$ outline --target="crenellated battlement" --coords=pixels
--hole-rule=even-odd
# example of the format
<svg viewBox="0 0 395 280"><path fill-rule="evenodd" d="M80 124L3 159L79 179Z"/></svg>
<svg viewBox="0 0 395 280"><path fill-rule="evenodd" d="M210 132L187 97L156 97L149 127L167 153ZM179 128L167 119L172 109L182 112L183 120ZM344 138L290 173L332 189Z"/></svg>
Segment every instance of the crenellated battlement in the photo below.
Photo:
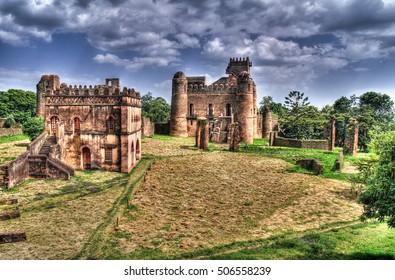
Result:
<svg viewBox="0 0 395 280"><path fill-rule="evenodd" d="M68 85L65 83L59 84L59 79L57 75L43 75L38 85L37 86L40 98L43 98L42 103L46 105L58 105L62 104L65 105L108 104L114 105L121 104L127 104L138 107L141 107L140 97L140 93L131 88L120 88L120 82L118 78L108 78L105 85L94 85L96 86L88 85ZM56 77L58 82L56 83L51 83L52 77Z"/></svg>

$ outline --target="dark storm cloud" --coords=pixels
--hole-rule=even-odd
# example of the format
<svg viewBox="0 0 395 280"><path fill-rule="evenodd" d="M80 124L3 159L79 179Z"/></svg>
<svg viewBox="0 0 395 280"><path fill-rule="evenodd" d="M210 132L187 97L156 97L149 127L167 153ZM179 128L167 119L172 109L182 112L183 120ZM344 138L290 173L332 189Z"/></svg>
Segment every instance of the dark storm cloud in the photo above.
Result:
<svg viewBox="0 0 395 280"><path fill-rule="evenodd" d="M8 15L12 17L15 24L26 27L35 27L52 30L64 25L64 19L60 12L56 6L52 6L41 9L32 9L30 5L30 1L16 0L18 1L5 1L0 4L0 13L3 17Z"/></svg>
<svg viewBox="0 0 395 280"><path fill-rule="evenodd" d="M329 13L323 13L321 18L322 24L322 30L331 32L334 31L347 31L351 32L358 31L365 31L373 29L384 29L389 27L395 23L395 6L387 7L385 6L383 1L379 0L355 0L343 5L338 5L331 3L326 3L326 7Z"/></svg>

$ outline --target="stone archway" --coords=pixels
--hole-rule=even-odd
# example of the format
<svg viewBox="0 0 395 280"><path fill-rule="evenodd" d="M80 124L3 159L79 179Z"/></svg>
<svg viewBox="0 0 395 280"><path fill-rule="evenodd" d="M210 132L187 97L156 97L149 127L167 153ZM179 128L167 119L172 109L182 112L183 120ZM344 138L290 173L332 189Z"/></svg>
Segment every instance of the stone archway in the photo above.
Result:
<svg viewBox="0 0 395 280"><path fill-rule="evenodd" d="M51 130L51 135L56 135L56 125L59 121L59 117L57 116L53 116L50 118Z"/></svg>
<svg viewBox="0 0 395 280"><path fill-rule="evenodd" d="M82 168L85 170L90 170L91 168L91 151L88 147L84 147L82 150Z"/></svg>

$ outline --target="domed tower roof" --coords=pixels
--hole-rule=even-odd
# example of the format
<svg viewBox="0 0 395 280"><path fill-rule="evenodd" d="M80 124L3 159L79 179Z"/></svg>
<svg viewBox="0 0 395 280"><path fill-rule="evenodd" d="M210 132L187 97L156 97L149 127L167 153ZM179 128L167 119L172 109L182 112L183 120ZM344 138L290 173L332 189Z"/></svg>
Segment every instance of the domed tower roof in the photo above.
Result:
<svg viewBox="0 0 395 280"><path fill-rule="evenodd" d="M173 78L174 79L186 79L186 75L181 71L179 71L176 73L175 74Z"/></svg>

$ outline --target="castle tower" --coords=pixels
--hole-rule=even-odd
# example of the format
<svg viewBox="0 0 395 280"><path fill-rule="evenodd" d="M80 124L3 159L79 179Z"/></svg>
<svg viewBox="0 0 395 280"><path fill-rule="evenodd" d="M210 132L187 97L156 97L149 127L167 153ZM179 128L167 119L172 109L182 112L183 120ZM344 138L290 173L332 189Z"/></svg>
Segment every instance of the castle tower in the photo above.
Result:
<svg viewBox="0 0 395 280"><path fill-rule="evenodd" d="M45 98L46 94L53 94L53 92L59 89L60 89L60 80L58 75L54 75L52 74L50 75L43 75L42 74L41 79L37 85L37 96L36 94L37 102L37 107L36 116L39 117L44 117L45 115Z"/></svg>
<svg viewBox="0 0 395 280"><path fill-rule="evenodd" d="M272 114L270 110L266 107L265 107L263 111L262 120L262 138L267 138L268 140L270 132L273 130L272 125Z"/></svg>
<svg viewBox="0 0 395 280"><path fill-rule="evenodd" d="M250 67L252 67L252 62L250 62L249 57L245 57L247 58L230 58L230 60L226 70L226 74L233 75L237 77L240 73L244 71L250 74Z"/></svg>
<svg viewBox="0 0 395 280"><path fill-rule="evenodd" d="M236 120L239 124L240 132L240 138L241 142L248 144L252 144L254 136L254 122L256 122L256 115L254 111L254 97L255 85L248 72L246 71L241 71L238 76L238 86L236 100L237 98L237 104Z"/></svg>
<svg viewBox="0 0 395 280"><path fill-rule="evenodd" d="M177 136L186 137L188 136L187 125L188 101L187 88L188 80L183 72L177 72L174 76L172 82L172 99L171 103L172 105L171 109L170 132L170 136Z"/></svg>

